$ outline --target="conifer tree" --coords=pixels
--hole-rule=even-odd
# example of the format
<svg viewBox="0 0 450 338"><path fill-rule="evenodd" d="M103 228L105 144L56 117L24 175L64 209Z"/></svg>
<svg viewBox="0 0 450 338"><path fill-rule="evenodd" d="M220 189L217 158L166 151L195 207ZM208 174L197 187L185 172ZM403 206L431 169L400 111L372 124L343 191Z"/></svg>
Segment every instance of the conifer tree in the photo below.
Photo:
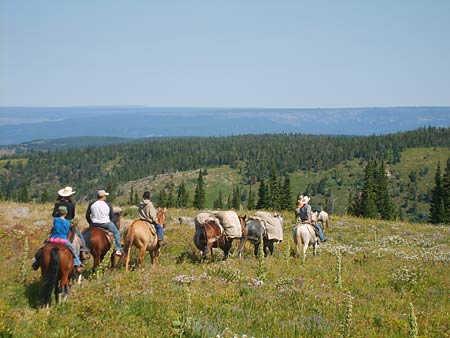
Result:
<svg viewBox="0 0 450 338"><path fill-rule="evenodd" d="M256 207L258 209L268 209L269 207L269 199L268 188L264 180L265 179L262 179L258 190L258 201Z"/></svg>
<svg viewBox="0 0 450 338"><path fill-rule="evenodd" d="M163 207L163 206L167 206L167 195L165 189L161 189L159 193L158 204L158 206Z"/></svg>
<svg viewBox="0 0 450 338"><path fill-rule="evenodd" d="M195 191L193 206L194 208L199 209L204 209L206 204L205 197L205 185L204 183L202 170L200 170Z"/></svg>
<svg viewBox="0 0 450 338"><path fill-rule="evenodd" d="M376 184L375 180L376 166L376 161L369 161L367 165L365 170L364 183L362 193L363 200L362 201L362 216L368 218L376 218L378 210L377 207Z"/></svg>
<svg viewBox="0 0 450 338"><path fill-rule="evenodd" d="M281 202L281 210L291 210L293 205L292 200L291 183L289 175L286 175L284 179L282 191Z"/></svg>
<svg viewBox="0 0 450 338"><path fill-rule="evenodd" d="M168 194L167 197L167 201L166 205L163 206L166 206L168 208L174 207L175 205L175 200L173 194L173 189L170 189Z"/></svg>
<svg viewBox="0 0 450 338"><path fill-rule="evenodd" d="M279 210L280 208L281 191L280 187L278 174L274 166L273 166L271 170L271 174L269 178L268 185L268 190L269 192L267 201L268 203L267 208L269 208L275 210Z"/></svg>
<svg viewBox="0 0 450 338"><path fill-rule="evenodd" d="M186 189L186 188L185 184L184 179L181 183L177 193L177 206L180 207L187 207L189 203L189 195Z"/></svg>
<svg viewBox="0 0 450 338"><path fill-rule="evenodd" d="M234 189L233 190L231 202L231 208L237 210L241 209L240 208L240 196L239 187L237 187Z"/></svg>
<svg viewBox="0 0 450 338"><path fill-rule="evenodd" d="M213 203L213 208L216 209L223 209L223 202L222 191L219 191L219 192L218 196Z"/></svg>
<svg viewBox="0 0 450 338"><path fill-rule="evenodd" d="M386 174L386 169L383 161L382 161L377 172L376 179L377 204L377 208L379 213L380 213L382 218L386 220L392 220L394 217L394 213L395 207L393 204L389 194L388 185L389 185L388 178Z"/></svg>
<svg viewBox="0 0 450 338"><path fill-rule="evenodd" d="M255 196L252 190L252 188L250 185L248 197L247 209L250 210L254 210L256 206L255 203Z"/></svg>
<svg viewBox="0 0 450 338"><path fill-rule="evenodd" d="M450 156L447 160L446 168L445 169L442 180L442 192L441 194L443 203L444 211L444 217L443 222L447 224L450 224Z"/></svg>
<svg viewBox="0 0 450 338"><path fill-rule="evenodd" d="M431 223L436 224L443 223L445 219L445 210L443 201L442 196L442 178L441 171L440 162L438 162L436 170L435 179L435 185L432 191L432 196L430 204L430 210L429 219Z"/></svg>

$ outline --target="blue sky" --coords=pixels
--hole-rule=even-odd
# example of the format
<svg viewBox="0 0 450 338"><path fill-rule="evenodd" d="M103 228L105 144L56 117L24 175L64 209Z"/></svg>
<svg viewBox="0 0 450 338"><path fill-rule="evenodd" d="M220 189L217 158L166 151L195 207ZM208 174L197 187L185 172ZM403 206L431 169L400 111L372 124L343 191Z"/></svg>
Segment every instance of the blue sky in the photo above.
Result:
<svg viewBox="0 0 450 338"><path fill-rule="evenodd" d="M82 0L78 1L18 0L0 0L0 106L41 106L122 105L220 107L298 107L438 106L450 104L450 0L313 1L215 0L195 1L122 1Z"/></svg>

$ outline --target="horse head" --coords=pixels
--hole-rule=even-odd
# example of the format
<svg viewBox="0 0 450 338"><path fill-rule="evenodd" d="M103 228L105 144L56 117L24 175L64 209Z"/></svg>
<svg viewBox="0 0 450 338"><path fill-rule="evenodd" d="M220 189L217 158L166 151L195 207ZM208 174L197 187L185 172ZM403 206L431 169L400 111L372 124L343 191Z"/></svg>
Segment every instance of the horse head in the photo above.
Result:
<svg viewBox="0 0 450 338"><path fill-rule="evenodd" d="M167 209L166 207L162 208L164 209L158 208L157 215L157 220L158 224L160 224L164 229L165 225L166 215Z"/></svg>

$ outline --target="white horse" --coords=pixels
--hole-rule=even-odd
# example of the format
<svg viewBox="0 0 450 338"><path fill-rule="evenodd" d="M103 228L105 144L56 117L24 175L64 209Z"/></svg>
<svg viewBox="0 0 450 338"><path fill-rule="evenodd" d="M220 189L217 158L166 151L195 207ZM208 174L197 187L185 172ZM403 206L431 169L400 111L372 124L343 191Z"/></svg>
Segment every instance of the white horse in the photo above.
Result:
<svg viewBox="0 0 450 338"><path fill-rule="evenodd" d="M306 256L306 252L309 245L313 245L313 255L315 256L317 252L317 248L319 240L315 233L315 231L312 225L305 223L300 223L294 227L293 231L293 235L294 243L296 244L296 248L297 256L299 256L300 252L300 245L303 245L303 254L302 259L305 263Z"/></svg>
<svg viewBox="0 0 450 338"><path fill-rule="evenodd" d="M317 211L312 212L312 220L316 223L321 222L322 229L329 228L329 217L328 213L324 211L320 211L316 210Z"/></svg>

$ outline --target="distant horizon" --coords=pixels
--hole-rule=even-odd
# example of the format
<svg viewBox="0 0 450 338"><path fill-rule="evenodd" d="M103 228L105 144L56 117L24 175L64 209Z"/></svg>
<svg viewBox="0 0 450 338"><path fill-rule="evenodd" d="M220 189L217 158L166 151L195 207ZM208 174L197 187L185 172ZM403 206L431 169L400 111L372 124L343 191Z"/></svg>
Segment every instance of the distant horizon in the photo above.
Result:
<svg viewBox="0 0 450 338"><path fill-rule="evenodd" d="M200 109L358 109L381 108L383 109L388 108L450 108L450 105L407 105L377 106L332 106L328 107L324 106L306 107L298 107L294 106L290 107L286 106L225 106L175 106L170 105L164 106L158 106L134 104L126 105L110 105L106 104L102 105L89 105L81 104L79 105L41 105L43 106L35 105L0 105L0 108L112 108L150 108L161 109L165 108L182 109L182 108L193 109L199 108Z"/></svg>

